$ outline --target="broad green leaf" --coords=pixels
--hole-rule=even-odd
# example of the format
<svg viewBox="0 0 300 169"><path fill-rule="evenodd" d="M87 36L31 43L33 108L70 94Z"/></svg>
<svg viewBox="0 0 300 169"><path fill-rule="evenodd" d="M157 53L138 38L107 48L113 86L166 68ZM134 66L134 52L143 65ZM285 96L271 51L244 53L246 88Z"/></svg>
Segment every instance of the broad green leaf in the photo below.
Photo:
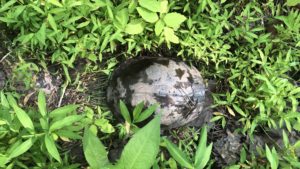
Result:
<svg viewBox="0 0 300 169"><path fill-rule="evenodd" d="M242 109L240 109L237 105L233 104L233 108L241 115L244 117L248 117L247 116Z"/></svg>
<svg viewBox="0 0 300 169"><path fill-rule="evenodd" d="M179 43L179 39L175 34L173 29L166 27L164 28L164 32L165 40L168 42Z"/></svg>
<svg viewBox="0 0 300 169"><path fill-rule="evenodd" d="M108 5L106 5L108 13L109 18L112 20L114 19L114 14L112 8L113 7L111 2L109 1L111 0L106 0L106 4Z"/></svg>
<svg viewBox="0 0 300 169"><path fill-rule="evenodd" d="M136 106L135 107L133 111L133 121L135 121L141 113L142 110L144 106L144 102L143 101L141 102Z"/></svg>
<svg viewBox="0 0 300 169"><path fill-rule="evenodd" d="M24 5L18 5L16 8L15 12L14 10L14 17L17 18L26 8L26 6Z"/></svg>
<svg viewBox="0 0 300 169"><path fill-rule="evenodd" d="M34 128L33 123L31 119L24 110L19 107L16 105L14 106L13 107L13 108L16 114L18 119L22 125L26 128L31 130L34 131Z"/></svg>
<svg viewBox="0 0 300 169"><path fill-rule="evenodd" d="M77 25L76 28L82 28L88 26L90 23L89 19L88 21L83 22Z"/></svg>
<svg viewBox="0 0 300 169"><path fill-rule="evenodd" d="M104 167L108 164L109 164L109 161L107 157L107 152L105 148L101 142L96 135L95 135L87 128L86 127L84 131L83 142L83 148L85 157L90 166L95 169L100 169Z"/></svg>
<svg viewBox="0 0 300 169"><path fill-rule="evenodd" d="M293 89L289 94L290 95L292 95L300 93L300 87L297 87Z"/></svg>
<svg viewBox="0 0 300 169"><path fill-rule="evenodd" d="M76 105L70 104L72 105L67 105L56 109L50 112L49 115L52 118L57 118L64 117L69 113L73 112L74 111L78 108L78 105Z"/></svg>
<svg viewBox="0 0 300 169"><path fill-rule="evenodd" d="M0 166L1 168L5 168L6 167L5 164L7 164L9 162L9 158L5 155L0 154Z"/></svg>
<svg viewBox="0 0 300 169"><path fill-rule="evenodd" d="M13 5L18 1L16 0L9 0L9 2L8 0L6 4L5 2L5 4L1 6L0 11L0 13L5 11L11 8L9 7Z"/></svg>
<svg viewBox="0 0 300 169"><path fill-rule="evenodd" d="M174 28L176 31L180 26L186 19L186 17L185 16L175 12L171 13L166 14L164 18L163 19L167 26Z"/></svg>
<svg viewBox="0 0 300 169"><path fill-rule="evenodd" d="M18 39L18 41L19 41L23 44L25 44L31 40L35 34L33 33L28 33L30 34L20 36Z"/></svg>
<svg viewBox="0 0 300 169"><path fill-rule="evenodd" d="M199 8L202 13L205 9L208 3L206 2L209 0L203 0L199 2L201 3L200 4L198 8Z"/></svg>
<svg viewBox="0 0 300 169"><path fill-rule="evenodd" d="M61 162L61 158L58 151L53 138L50 135L46 134L44 139L46 148L50 155L59 162Z"/></svg>
<svg viewBox="0 0 300 169"><path fill-rule="evenodd" d="M155 27L155 32L156 36L159 36L163 30L165 25L163 21L161 20L160 20L156 22Z"/></svg>
<svg viewBox="0 0 300 169"><path fill-rule="evenodd" d="M31 4L28 5L34 9L34 10L43 15L46 13L39 7L35 5Z"/></svg>
<svg viewBox="0 0 300 169"><path fill-rule="evenodd" d="M69 130L60 130L54 133L58 135L58 136L67 138L72 139L82 139L82 137L78 134Z"/></svg>
<svg viewBox="0 0 300 169"><path fill-rule="evenodd" d="M166 147L168 150L168 151L175 160L183 167L185 167L191 169L193 168L193 166L189 159L188 160L186 153L185 155L183 151L182 151L174 144L167 139L165 137L164 142L166 143Z"/></svg>
<svg viewBox="0 0 300 169"><path fill-rule="evenodd" d="M141 6L153 12L160 12L160 2L159 2L156 0L138 0L140 6Z"/></svg>
<svg viewBox="0 0 300 169"><path fill-rule="evenodd" d="M72 1L72 4L69 5L69 7L74 7L84 5L82 1ZM92 5L95 5L95 8L104 7L105 5L106 4L102 1L98 1Z"/></svg>
<svg viewBox="0 0 300 169"><path fill-rule="evenodd" d="M203 153L205 154L201 160L201 161L198 165L197 163L195 168L198 169L202 169L206 166L210 159L210 157L212 150L212 145L213 145L211 142L210 144L205 150Z"/></svg>
<svg viewBox="0 0 300 169"><path fill-rule="evenodd" d="M120 160L118 164L121 168L132 169L151 168L151 167L154 163L157 155L159 151L160 137L160 116L157 116L150 122L134 134L125 147L122 153Z"/></svg>
<svg viewBox="0 0 300 169"><path fill-rule="evenodd" d="M78 115L72 115L67 117L66 117L61 120L55 121L50 127L50 131L52 131L60 129L67 126L70 126L72 123L80 121L83 117L84 116Z"/></svg>
<svg viewBox="0 0 300 169"><path fill-rule="evenodd" d="M146 9L145 8L137 7L137 10L141 17L146 21L150 23L153 23L157 21L158 20L158 16L157 14Z"/></svg>
<svg viewBox="0 0 300 169"><path fill-rule="evenodd" d="M272 149L272 154L276 164L274 167L274 168L278 168L279 163L277 151L276 153L276 150L274 146Z"/></svg>
<svg viewBox="0 0 300 169"><path fill-rule="evenodd" d="M136 9L137 4L137 0L131 0L128 7L128 12L131 13Z"/></svg>
<svg viewBox="0 0 300 169"><path fill-rule="evenodd" d="M46 100L45 93L42 91L40 91L38 95L38 105L39 111L43 117L47 114L46 105Z"/></svg>
<svg viewBox="0 0 300 169"><path fill-rule="evenodd" d="M273 169L277 169L278 167L278 165L274 156L273 155L273 154L270 150L268 146L266 144L266 156L268 160L271 165L271 168Z"/></svg>
<svg viewBox="0 0 300 169"><path fill-rule="evenodd" d="M123 9L117 13L116 18L116 19L121 25L123 29L127 24L129 20L129 17L128 10L125 8Z"/></svg>
<svg viewBox="0 0 300 169"><path fill-rule="evenodd" d="M300 140L299 140L292 146L296 149L299 149L300 147Z"/></svg>
<svg viewBox="0 0 300 169"><path fill-rule="evenodd" d="M220 120L220 119L225 117L222 116L217 116L213 117L210 121L210 122L214 122Z"/></svg>
<svg viewBox="0 0 300 169"><path fill-rule="evenodd" d="M40 29L36 34L37 35L35 35L38 40L41 44L45 45L46 35L46 25L47 24L43 23Z"/></svg>
<svg viewBox="0 0 300 169"><path fill-rule="evenodd" d="M289 120L288 119L284 119L285 125L286 123L286 127L290 133L292 130L291 124ZM272 119L268 120L272 122Z"/></svg>
<svg viewBox="0 0 300 169"><path fill-rule="evenodd" d="M286 130L282 130L283 140L283 141L285 148L288 148L289 144L289 141L288 136L285 131Z"/></svg>
<svg viewBox="0 0 300 169"><path fill-rule="evenodd" d="M51 14L49 12L47 19L49 23L53 30L57 31L57 26L55 20Z"/></svg>
<svg viewBox="0 0 300 169"><path fill-rule="evenodd" d="M9 155L9 159L11 159L19 156L26 152L30 149L34 142L34 139L33 138L29 138L29 139L19 145L17 146L19 147L14 148L14 149Z"/></svg>
<svg viewBox="0 0 300 169"><path fill-rule="evenodd" d="M63 7L63 5L57 0L49 0L46 2L48 2L54 5L59 7Z"/></svg>
<svg viewBox="0 0 300 169"><path fill-rule="evenodd" d="M160 1L160 13L167 13L168 11L168 0L164 0Z"/></svg>
<svg viewBox="0 0 300 169"><path fill-rule="evenodd" d="M245 148L244 147L241 149L240 156L240 162L243 163L247 160L247 156Z"/></svg>
<svg viewBox="0 0 300 169"><path fill-rule="evenodd" d="M19 22L15 19L4 17L0 17L0 21L7 23L16 23ZM18 39L20 42L22 38L18 38ZM25 36L24 34L23 36ZM32 34L33 34L33 33L32 32Z"/></svg>
<svg viewBox="0 0 300 169"><path fill-rule="evenodd" d="M40 123L40 124L43 130L47 130L49 128L49 124L47 120L45 119L47 118L41 118L39 119Z"/></svg>
<svg viewBox="0 0 300 169"><path fill-rule="evenodd" d="M128 24L127 25L125 29L125 32L132 35L137 34L139 34L143 32L144 28L144 23L140 20L134 20L132 21Z"/></svg>
<svg viewBox="0 0 300 169"><path fill-rule="evenodd" d="M11 108L10 107L9 103L4 93L2 91L1 93L1 97L0 95L1 99L1 103L0 104L5 107L7 108Z"/></svg>
<svg viewBox="0 0 300 169"><path fill-rule="evenodd" d="M203 157L207 154L204 154L205 150L206 150L207 140L207 128L208 127L204 126L201 131L200 140L196 151L195 158L195 166L197 166L197 163L199 165L203 159Z"/></svg>
<svg viewBox="0 0 300 169"><path fill-rule="evenodd" d="M8 155L15 151L23 142L22 141L24 140L20 139L18 139L11 145L10 146L6 152L7 156Z"/></svg>
<svg viewBox="0 0 300 169"><path fill-rule="evenodd" d="M290 6L297 6L295 5L300 4L300 0L287 0L287 5Z"/></svg>
<svg viewBox="0 0 300 169"><path fill-rule="evenodd" d="M294 124L293 128L298 131L300 131L300 122L298 122Z"/></svg>
<svg viewBox="0 0 300 169"><path fill-rule="evenodd" d="M119 103L120 111L121 114L125 120L126 121L129 123L131 123L131 119L130 114L125 104L121 99Z"/></svg>
<svg viewBox="0 0 300 169"><path fill-rule="evenodd" d="M158 105L156 104L154 104L149 107L138 116L135 122L139 122L143 121L152 115L158 107Z"/></svg>

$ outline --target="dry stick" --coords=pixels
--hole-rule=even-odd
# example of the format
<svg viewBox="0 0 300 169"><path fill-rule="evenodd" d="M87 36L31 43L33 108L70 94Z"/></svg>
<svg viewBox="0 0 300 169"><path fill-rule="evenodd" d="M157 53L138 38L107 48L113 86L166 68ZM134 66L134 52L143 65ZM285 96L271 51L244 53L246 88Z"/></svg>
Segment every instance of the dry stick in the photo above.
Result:
<svg viewBox="0 0 300 169"><path fill-rule="evenodd" d="M62 102L62 100L64 96L65 92L69 82L67 80L63 88L61 96L59 100L59 102L57 106L58 107L60 107Z"/></svg>
<svg viewBox="0 0 300 169"><path fill-rule="evenodd" d="M4 59L12 53L11 51L7 53L0 61L0 63L4 61L2 60L6 60Z"/></svg>

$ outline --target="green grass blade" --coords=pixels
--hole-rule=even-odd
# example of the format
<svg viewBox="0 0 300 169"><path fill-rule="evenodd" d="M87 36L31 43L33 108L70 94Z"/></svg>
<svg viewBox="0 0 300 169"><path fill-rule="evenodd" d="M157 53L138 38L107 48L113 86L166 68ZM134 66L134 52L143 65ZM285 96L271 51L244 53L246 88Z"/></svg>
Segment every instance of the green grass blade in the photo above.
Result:
<svg viewBox="0 0 300 169"><path fill-rule="evenodd" d="M55 159L59 162L61 163L61 158L56 146L54 141L52 137L53 136L51 136L47 134L46 133L44 140L46 148L49 154Z"/></svg>
<svg viewBox="0 0 300 169"><path fill-rule="evenodd" d="M121 114L125 120L129 123L131 123L131 118L128 110L125 104L121 99L119 105L120 106L120 110Z"/></svg>
<svg viewBox="0 0 300 169"><path fill-rule="evenodd" d="M25 111L22 109L16 106L14 106L14 110L17 116L17 117L21 123L24 127L29 129L34 130L34 126L32 121Z"/></svg>
<svg viewBox="0 0 300 169"><path fill-rule="evenodd" d="M34 142L34 139L32 138L29 139L19 145L18 147L14 148L14 150L10 153L9 158L10 159L17 157L28 151L32 146Z"/></svg>
<svg viewBox="0 0 300 169"><path fill-rule="evenodd" d="M144 106L144 102L143 101L141 102L134 108L133 113L133 121L135 121L139 116Z"/></svg>
<svg viewBox="0 0 300 169"><path fill-rule="evenodd" d="M70 126L72 123L80 121L83 117L84 116L78 115L74 115L66 117L61 120L55 121L50 127L50 131L52 131L60 129L67 126Z"/></svg>
<svg viewBox="0 0 300 169"><path fill-rule="evenodd" d="M204 155L199 164L198 166L197 163L195 168L198 169L202 169L206 166L210 159L210 157L212 150L212 145L214 144L210 143L210 145L206 148L204 153L202 154Z"/></svg>
<svg viewBox="0 0 300 169"><path fill-rule="evenodd" d="M201 131L200 139L196 152L194 164L197 166L199 166L201 162L202 164L203 158L206 154L205 154L207 142L207 128L208 127L204 126Z"/></svg>
<svg viewBox="0 0 300 169"><path fill-rule="evenodd" d="M151 106L141 113L135 122L139 122L143 121L149 117L154 113L158 106L159 105L155 104Z"/></svg>
<svg viewBox="0 0 300 169"><path fill-rule="evenodd" d="M166 146L169 152L174 159L183 167L185 167L191 169L193 168L193 165L192 164L184 152L183 152L174 144L167 139L165 137L164 141L166 144Z"/></svg>
<svg viewBox="0 0 300 169"><path fill-rule="evenodd" d="M78 105L70 104L72 105L67 105L56 109L50 112L49 115L52 118L59 118L64 117L69 113L73 112L74 111L78 108Z"/></svg>
<svg viewBox="0 0 300 169"><path fill-rule="evenodd" d="M40 91L38 95L38 106L40 114L44 117L44 115L45 117L47 113L46 106L46 100L45 93L42 91Z"/></svg>

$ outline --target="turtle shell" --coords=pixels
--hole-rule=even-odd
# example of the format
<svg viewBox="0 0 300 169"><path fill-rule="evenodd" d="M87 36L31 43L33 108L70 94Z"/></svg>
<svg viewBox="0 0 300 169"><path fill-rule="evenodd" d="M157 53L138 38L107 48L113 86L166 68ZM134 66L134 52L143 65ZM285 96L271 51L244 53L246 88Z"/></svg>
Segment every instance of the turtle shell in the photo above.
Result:
<svg viewBox="0 0 300 169"><path fill-rule="evenodd" d="M144 58L131 59L123 63L114 71L107 90L107 98L108 104L114 113L119 117L120 117L118 106L119 100L123 100L129 106L133 107L142 101L148 106L157 103L161 106L157 112L162 112L161 120L161 124L166 126L169 128L173 128L185 125L195 120L200 118L201 123L208 119L207 112L204 112L205 107L207 107L207 96L206 92L207 90L200 72L193 66L189 66L182 61L176 61L171 59L160 57L142 57Z"/></svg>

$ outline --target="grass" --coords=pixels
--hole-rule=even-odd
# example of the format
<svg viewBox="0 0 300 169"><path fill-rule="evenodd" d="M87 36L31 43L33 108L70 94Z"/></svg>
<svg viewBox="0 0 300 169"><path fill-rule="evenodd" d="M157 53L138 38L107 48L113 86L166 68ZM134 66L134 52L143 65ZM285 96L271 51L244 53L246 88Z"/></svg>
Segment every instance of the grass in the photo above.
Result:
<svg viewBox="0 0 300 169"><path fill-rule="evenodd" d="M194 159L199 141L205 138L198 128L186 127L164 132L168 138L159 139L161 146L156 145L155 138L152 146L158 149L157 153L153 152L150 163L144 168L200 168L199 160L204 161L207 168L283 168L296 168L300 166L299 158L300 140L299 142L300 120L299 111L300 85L300 21L299 0L257 1L212 0L190 1L177 0L173 1L161 0L101 0L97 1L77 0L24 1L2 0L0 4L0 67L6 76L5 83L0 82L2 87L0 110L0 166L6 168L76 168L89 166L96 168L104 165L109 168L120 167L126 163L134 166L145 159L139 158L131 164L127 157L132 153L132 148L125 148L127 155L121 155L122 162L112 163L102 156L107 153L121 148L116 144L133 144L128 140L138 140L144 137L139 131L148 129L136 127L135 124L119 122L105 106L105 92L108 79L118 64L128 59L147 55L162 56L180 59L196 66L207 80L214 80L216 84L213 93L213 115L210 128L207 132L208 145L228 136L227 130L242 137L242 149L236 150L239 158L230 164L224 162L212 145L211 155ZM43 97L36 83L38 74L43 72L49 73L53 77L61 77L55 97ZM65 114L69 125L61 127L56 130L50 129L59 118L50 117L51 113L58 109ZM83 151L84 158L80 160L64 148L67 143L78 145ZM251 141L256 141L259 136L268 139L263 145L250 148ZM98 151L94 151L86 144L90 142L98 146ZM80 108L74 110L62 110L75 105ZM272 137L275 132L278 139ZM209 151L206 145L201 147ZM279 139L283 144L276 143Z"/></svg>

